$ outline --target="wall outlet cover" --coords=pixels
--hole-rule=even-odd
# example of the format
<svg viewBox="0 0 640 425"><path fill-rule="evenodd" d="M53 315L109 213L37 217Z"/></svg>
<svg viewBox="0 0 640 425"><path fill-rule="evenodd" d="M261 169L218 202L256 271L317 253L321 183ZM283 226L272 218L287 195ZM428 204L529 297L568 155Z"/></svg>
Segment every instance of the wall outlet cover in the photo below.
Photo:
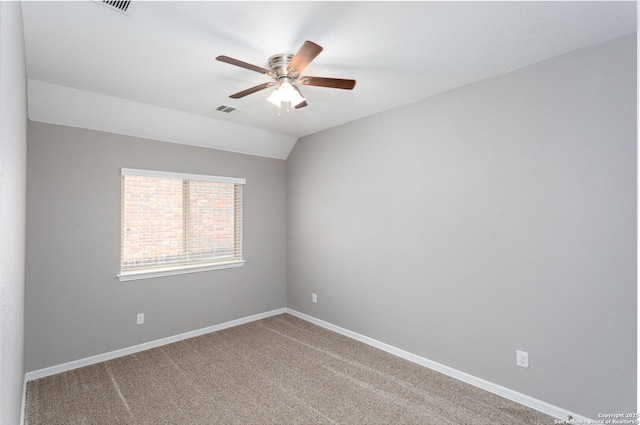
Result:
<svg viewBox="0 0 640 425"><path fill-rule="evenodd" d="M526 352L522 352L524 351L517 350L517 357L516 362L517 366L523 367L524 368L528 368L529 366L529 354Z"/></svg>

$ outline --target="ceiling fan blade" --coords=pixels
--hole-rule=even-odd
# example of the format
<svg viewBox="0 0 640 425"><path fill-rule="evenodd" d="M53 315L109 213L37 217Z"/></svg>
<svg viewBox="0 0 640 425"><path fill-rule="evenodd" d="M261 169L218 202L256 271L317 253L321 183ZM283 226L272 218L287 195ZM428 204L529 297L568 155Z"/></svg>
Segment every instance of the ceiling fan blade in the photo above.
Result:
<svg viewBox="0 0 640 425"><path fill-rule="evenodd" d="M230 95L229 97L234 99L238 99L248 95L267 88L272 86L277 83L273 82L268 82L253 87L237 93Z"/></svg>
<svg viewBox="0 0 640 425"><path fill-rule="evenodd" d="M227 56L222 55L217 57L216 56L216 60L247 69L253 71L263 74L269 74L271 71L268 69L264 68L254 65L235 59L231 58Z"/></svg>
<svg viewBox="0 0 640 425"><path fill-rule="evenodd" d="M305 42L296 55L293 57L288 66L288 70L295 70L295 73L300 74L306 67L323 49L322 47L310 41L305 41Z"/></svg>
<svg viewBox="0 0 640 425"><path fill-rule="evenodd" d="M341 89L350 90L354 88L356 84L356 80L346 79L342 79L322 77L305 76L298 79L298 83L305 85L312 86L324 87Z"/></svg>

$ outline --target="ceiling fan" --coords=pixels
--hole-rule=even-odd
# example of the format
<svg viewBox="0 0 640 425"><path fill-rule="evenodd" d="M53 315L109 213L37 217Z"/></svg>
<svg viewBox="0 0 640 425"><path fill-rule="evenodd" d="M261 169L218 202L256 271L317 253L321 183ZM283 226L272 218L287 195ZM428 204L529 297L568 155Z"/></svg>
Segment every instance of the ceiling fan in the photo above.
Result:
<svg viewBox="0 0 640 425"><path fill-rule="evenodd" d="M308 105L300 90L296 84L350 90L355 87L356 80L308 76L301 76L302 72L312 60L324 49L317 44L310 41L306 41L295 55L289 54L278 54L271 56L268 60L270 69L268 69L225 56L217 56L216 60L257 72L271 77L273 81L266 82L229 96L230 98L237 99L273 86L277 86L273 93L266 99L280 108L284 106L288 109L292 106L296 109L302 108Z"/></svg>

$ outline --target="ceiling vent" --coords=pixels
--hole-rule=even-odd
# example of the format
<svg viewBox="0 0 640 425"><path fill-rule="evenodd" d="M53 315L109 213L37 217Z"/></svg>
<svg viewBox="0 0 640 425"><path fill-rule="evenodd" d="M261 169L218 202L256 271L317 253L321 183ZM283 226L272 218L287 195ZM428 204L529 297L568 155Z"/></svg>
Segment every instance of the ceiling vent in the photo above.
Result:
<svg viewBox="0 0 640 425"><path fill-rule="evenodd" d="M226 105L221 105L215 109L217 111L224 114L228 114L230 115L239 113L245 111L242 109L233 107Z"/></svg>
<svg viewBox="0 0 640 425"><path fill-rule="evenodd" d="M134 7L135 3L131 0L127 1L121 0L93 0L98 3L103 5L113 10L124 14L131 17Z"/></svg>

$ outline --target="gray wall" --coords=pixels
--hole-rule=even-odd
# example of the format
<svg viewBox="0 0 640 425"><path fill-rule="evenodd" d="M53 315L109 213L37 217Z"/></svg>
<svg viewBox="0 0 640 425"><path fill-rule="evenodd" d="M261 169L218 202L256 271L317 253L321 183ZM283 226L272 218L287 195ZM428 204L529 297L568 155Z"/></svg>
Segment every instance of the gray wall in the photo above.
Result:
<svg viewBox="0 0 640 425"><path fill-rule="evenodd" d="M35 122L28 123L27 181L27 271L25 345L27 371L32 371L241 318L283 307L286 303L286 165L284 161ZM247 178L244 190L244 255L247 262L244 267L125 282L117 280L120 263L120 171L124 167ZM136 313L145 313L145 325L136 325Z"/></svg>
<svg viewBox="0 0 640 425"><path fill-rule="evenodd" d="M562 56L299 140L288 160L288 307L305 313L568 410L593 418L608 412L636 412L636 44L635 35ZM516 349L530 352L530 369L515 366ZM311 303L311 292L318 293L318 304Z"/></svg>
<svg viewBox="0 0 640 425"><path fill-rule="evenodd" d="M27 87L21 3L17 2L0 2L0 424L14 425L20 422L24 375L24 305L25 283L25 213L26 184L27 116Z"/></svg>

